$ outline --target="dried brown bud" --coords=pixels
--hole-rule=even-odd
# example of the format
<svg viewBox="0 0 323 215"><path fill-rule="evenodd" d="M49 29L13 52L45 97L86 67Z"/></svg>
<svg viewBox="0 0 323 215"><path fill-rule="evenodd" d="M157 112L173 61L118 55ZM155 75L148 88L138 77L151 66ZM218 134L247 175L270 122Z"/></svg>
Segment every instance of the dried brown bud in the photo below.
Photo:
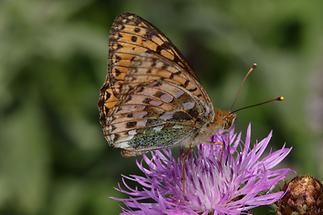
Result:
<svg viewBox="0 0 323 215"><path fill-rule="evenodd" d="M284 185L282 190L287 193L276 203L277 207L277 214L280 215L323 215L323 186L320 181L310 176L297 176L288 183Z"/></svg>

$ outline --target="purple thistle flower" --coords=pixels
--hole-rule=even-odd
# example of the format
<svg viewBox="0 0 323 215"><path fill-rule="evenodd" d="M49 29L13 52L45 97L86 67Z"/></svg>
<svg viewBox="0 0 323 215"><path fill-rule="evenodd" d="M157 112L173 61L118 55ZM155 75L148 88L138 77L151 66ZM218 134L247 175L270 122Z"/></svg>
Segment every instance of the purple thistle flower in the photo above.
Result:
<svg viewBox="0 0 323 215"><path fill-rule="evenodd" d="M271 204L282 198L283 192L271 192L273 188L292 171L287 168L272 170L278 164L287 156L291 149L284 146L278 150L262 156L272 136L272 132L260 142L256 142L252 147L250 146L251 132L251 126L249 125L246 136L245 141L241 142L241 133L236 134L232 128L229 132L219 131L212 137L212 142L221 142L225 145L200 144L195 152L190 153L188 157L184 162L184 180L183 178L182 163L183 159L174 157L170 149L151 151L151 159L147 155L143 155L143 159L137 163L139 169L143 172L144 176L135 175L123 176L122 180L123 188L119 185L117 190L130 196L125 199L112 198L123 203L127 207L122 209L122 214L127 215L142 215L146 214L155 215L165 214L180 215L206 215L211 214L218 215L231 214L229 215L247 214L250 209L263 205ZM140 188L133 188L128 185L129 181L139 184ZM186 152L181 151L181 155Z"/></svg>

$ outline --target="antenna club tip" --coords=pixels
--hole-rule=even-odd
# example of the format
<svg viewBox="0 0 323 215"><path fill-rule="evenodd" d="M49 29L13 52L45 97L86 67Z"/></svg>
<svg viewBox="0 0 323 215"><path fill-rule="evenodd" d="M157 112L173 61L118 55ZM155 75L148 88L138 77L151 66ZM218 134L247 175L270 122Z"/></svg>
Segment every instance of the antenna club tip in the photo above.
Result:
<svg viewBox="0 0 323 215"><path fill-rule="evenodd" d="M257 66L257 64L255 63L253 63L252 68L256 68Z"/></svg>
<svg viewBox="0 0 323 215"><path fill-rule="evenodd" d="M275 99L278 101L282 101L286 99L282 96L280 96Z"/></svg>

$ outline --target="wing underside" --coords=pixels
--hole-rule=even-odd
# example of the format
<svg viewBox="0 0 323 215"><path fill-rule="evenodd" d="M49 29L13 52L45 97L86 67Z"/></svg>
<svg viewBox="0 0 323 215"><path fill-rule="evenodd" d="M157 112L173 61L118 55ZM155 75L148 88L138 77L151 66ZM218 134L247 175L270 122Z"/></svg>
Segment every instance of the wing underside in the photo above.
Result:
<svg viewBox="0 0 323 215"><path fill-rule="evenodd" d="M168 147L193 137L197 134L200 127L214 116L212 103L205 91L200 85L191 69L178 51L172 44L169 39L149 23L141 18L133 14L126 13L118 16L113 24L109 39L109 63L107 79L102 89L99 103L100 113L100 120L105 137L109 145L126 150L126 154L131 155L158 148Z"/></svg>

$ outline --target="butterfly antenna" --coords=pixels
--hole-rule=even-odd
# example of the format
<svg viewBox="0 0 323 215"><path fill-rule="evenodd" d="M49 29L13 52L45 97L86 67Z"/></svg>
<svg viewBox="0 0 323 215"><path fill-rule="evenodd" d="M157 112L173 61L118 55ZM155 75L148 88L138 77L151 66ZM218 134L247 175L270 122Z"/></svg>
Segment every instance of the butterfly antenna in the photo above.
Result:
<svg viewBox="0 0 323 215"><path fill-rule="evenodd" d="M258 106L269 103L277 101L283 101L284 99L284 97L282 96L277 96L279 97L262 102L251 105L250 105L236 109L236 110L229 112L231 113L235 113L242 110Z"/></svg>
<svg viewBox="0 0 323 215"><path fill-rule="evenodd" d="M239 87L235 96L235 98L231 106L230 110L232 110L235 105L240 94L242 88L244 84L247 79L255 69L257 66L257 65L255 62L250 69L248 71L241 82Z"/></svg>

